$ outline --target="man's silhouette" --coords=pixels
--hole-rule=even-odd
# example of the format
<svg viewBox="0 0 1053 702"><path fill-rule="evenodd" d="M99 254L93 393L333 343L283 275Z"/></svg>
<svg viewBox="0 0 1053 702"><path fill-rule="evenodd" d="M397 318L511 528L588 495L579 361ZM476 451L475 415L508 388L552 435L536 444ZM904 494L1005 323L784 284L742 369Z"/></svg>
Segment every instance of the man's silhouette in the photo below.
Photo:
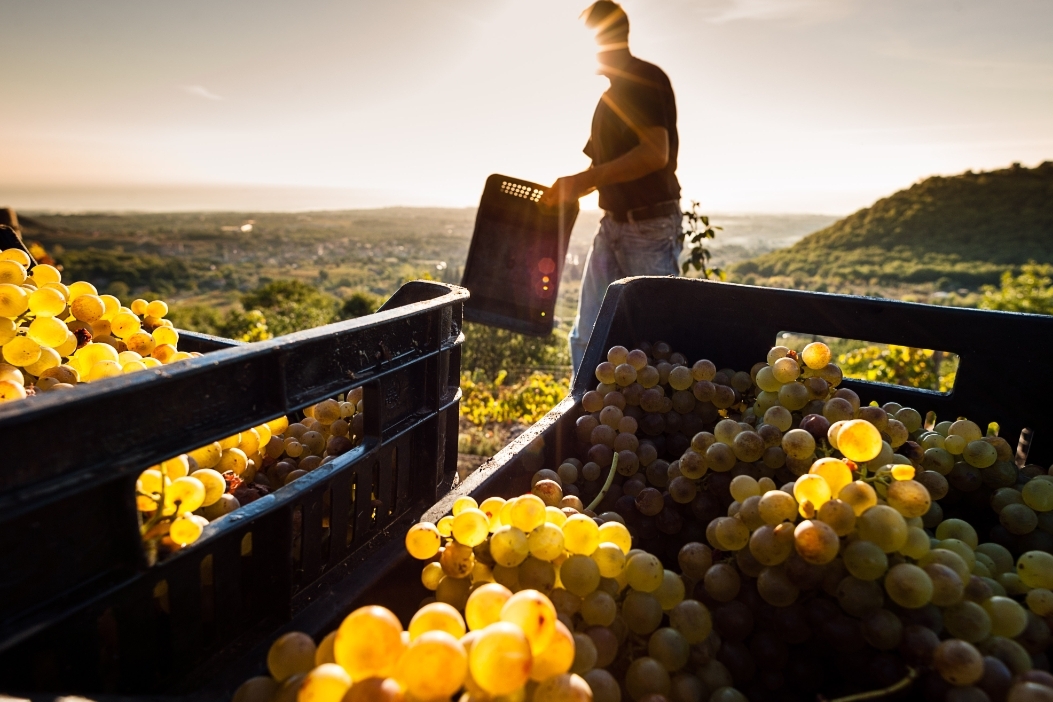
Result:
<svg viewBox="0 0 1053 702"><path fill-rule="evenodd" d="M542 199L543 206L579 199L593 190L599 190L599 205L605 212L586 262L575 324L569 338L575 374L579 367L607 287L613 280L632 275L677 275L678 266L677 236L681 227L680 188L676 175L678 140L674 94L669 79L659 67L634 57L628 49L629 21L621 7L610 0L598 0L583 13L586 25L596 31L600 72L610 80L610 87L602 96L592 119L591 137L584 150L593 162L588 170L558 179Z"/></svg>

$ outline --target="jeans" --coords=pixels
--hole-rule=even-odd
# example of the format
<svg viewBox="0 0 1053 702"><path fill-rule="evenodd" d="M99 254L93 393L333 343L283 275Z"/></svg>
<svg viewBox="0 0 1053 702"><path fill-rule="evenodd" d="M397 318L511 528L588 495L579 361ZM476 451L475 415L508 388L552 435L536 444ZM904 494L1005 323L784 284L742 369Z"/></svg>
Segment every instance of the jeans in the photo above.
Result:
<svg viewBox="0 0 1053 702"><path fill-rule="evenodd" d="M625 223L617 222L607 214L602 219L587 258L581 285L577 315L569 339L572 361L575 375L580 366L607 287L613 282L624 277L644 275L675 275L679 274L678 257L681 250L676 241L682 225L682 215L671 215L640 221Z"/></svg>

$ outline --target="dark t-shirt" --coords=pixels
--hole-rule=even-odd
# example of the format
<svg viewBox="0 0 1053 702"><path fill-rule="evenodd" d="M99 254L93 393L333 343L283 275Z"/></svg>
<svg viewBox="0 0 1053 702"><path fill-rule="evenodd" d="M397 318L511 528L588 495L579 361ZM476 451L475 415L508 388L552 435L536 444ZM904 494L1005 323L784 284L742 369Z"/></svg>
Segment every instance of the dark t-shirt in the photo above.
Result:
<svg viewBox="0 0 1053 702"><path fill-rule="evenodd" d="M678 141L675 98L669 79L661 69L650 63L632 57L627 67L609 75L611 86L602 96L593 117L591 137L583 152L597 165L611 161L627 153L640 144L634 125L637 130L647 127L665 127L669 136L669 161L664 168L632 181L609 185L599 188L599 204L602 209L620 214L630 210L680 198L680 186L675 173L677 167Z"/></svg>

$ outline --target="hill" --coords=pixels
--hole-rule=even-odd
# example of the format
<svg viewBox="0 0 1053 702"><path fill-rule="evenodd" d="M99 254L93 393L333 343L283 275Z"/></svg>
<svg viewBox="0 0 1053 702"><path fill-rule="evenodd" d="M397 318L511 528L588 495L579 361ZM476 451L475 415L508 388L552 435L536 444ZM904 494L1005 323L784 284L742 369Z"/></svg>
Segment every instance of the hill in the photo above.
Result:
<svg viewBox="0 0 1053 702"><path fill-rule="evenodd" d="M737 264L732 271L734 279L763 284L785 284L793 287L851 290L853 286L922 286L939 290L970 289L998 282L1001 272L1032 260L1042 263L1053 262L1053 162L1048 161L1030 170L1014 163L1010 169L927 178L802 239L792 246Z"/></svg>

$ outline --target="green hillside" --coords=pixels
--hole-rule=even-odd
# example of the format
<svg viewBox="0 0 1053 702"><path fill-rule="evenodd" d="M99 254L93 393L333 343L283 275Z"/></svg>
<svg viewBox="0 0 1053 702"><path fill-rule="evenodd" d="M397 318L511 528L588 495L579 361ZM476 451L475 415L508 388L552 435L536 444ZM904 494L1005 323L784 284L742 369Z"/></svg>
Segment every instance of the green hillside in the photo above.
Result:
<svg viewBox="0 0 1053 702"><path fill-rule="evenodd" d="M1001 272L1032 260L1042 263L1053 262L1053 162L1047 161L1032 170L1017 165L997 171L930 177L808 236L789 248L775 251L736 265L732 270L735 280L828 289L860 284L875 286L907 286L921 284L938 289L976 288L983 284L997 283Z"/></svg>

